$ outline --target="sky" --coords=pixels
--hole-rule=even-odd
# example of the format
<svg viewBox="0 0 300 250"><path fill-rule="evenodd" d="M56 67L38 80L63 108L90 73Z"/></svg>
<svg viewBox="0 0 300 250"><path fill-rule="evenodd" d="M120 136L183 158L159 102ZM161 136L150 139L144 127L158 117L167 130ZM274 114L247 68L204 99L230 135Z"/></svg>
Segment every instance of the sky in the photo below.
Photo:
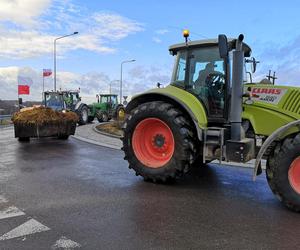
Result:
<svg viewBox="0 0 300 250"><path fill-rule="evenodd" d="M154 87L158 81L166 86L170 80L174 59L168 52L168 47L175 43L183 42L182 30L186 28L190 30L190 40L216 38L221 33L231 37L236 37L242 32L245 36L245 42L251 46L254 56L260 61L255 78L259 80L266 76L269 69L275 71L278 78L277 84L300 86L300 19L299 14L300 4L297 0L283 1L234 1L205 1L199 0L181 1L159 0L145 1L132 0L122 1L112 0L106 1L98 0L0 0L0 99L17 99L17 75L31 77L33 81L30 96L23 96L23 100L40 100L42 88L42 69L53 69L53 42L55 38L78 31L78 35L57 40L57 87L63 89L76 89L80 87L83 100L88 103L95 101L96 93L108 93L110 83L114 94L119 92L120 69L121 62L127 60L137 60L134 62L123 64L123 77L124 95L130 96ZM53 78L48 76L45 80L45 90L53 90Z"/></svg>

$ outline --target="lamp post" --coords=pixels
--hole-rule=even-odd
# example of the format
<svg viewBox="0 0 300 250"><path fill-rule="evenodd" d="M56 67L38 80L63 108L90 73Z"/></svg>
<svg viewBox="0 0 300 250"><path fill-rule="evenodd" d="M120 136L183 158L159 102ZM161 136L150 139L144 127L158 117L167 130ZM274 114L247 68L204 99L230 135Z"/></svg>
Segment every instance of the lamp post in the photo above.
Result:
<svg viewBox="0 0 300 250"><path fill-rule="evenodd" d="M132 60L128 60L121 62L121 68L120 83L120 104L122 104L122 74L123 64L126 63L134 62L137 60L134 59Z"/></svg>
<svg viewBox="0 0 300 250"><path fill-rule="evenodd" d="M73 33L59 37L54 39L54 91L56 91L56 41L63 38L71 36L78 34L78 32L73 32Z"/></svg>

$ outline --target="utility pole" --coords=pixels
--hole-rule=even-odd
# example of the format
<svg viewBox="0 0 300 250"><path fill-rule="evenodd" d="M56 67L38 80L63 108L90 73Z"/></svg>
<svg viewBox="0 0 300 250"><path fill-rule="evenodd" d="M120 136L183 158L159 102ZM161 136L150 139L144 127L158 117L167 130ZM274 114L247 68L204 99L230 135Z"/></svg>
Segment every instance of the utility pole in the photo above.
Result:
<svg viewBox="0 0 300 250"><path fill-rule="evenodd" d="M269 70L269 74L266 76L269 81L271 82L272 79L272 84L275 85L275 80L277 79L275 70L273 73L273 76L271 76L271 70Z"/></svg>

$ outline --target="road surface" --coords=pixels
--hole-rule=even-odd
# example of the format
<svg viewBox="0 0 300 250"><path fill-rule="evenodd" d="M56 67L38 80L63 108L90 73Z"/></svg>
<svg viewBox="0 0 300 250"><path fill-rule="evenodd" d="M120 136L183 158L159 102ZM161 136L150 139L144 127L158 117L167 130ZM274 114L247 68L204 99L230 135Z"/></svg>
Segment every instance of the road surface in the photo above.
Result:
<svg viewBox="0 0 300 250"><path fill-rule="evenodd" d="M299 249L300 215L289 211L280 204L270 191L263 175L259 177L255 184L251 179L251 169L232 167L220 167L214 165L195 171L173 185L162 185L147 183L128 169L121 151L85 143L72 138L67 141L52 139L33 140L29 143L20 143L15 139L11 128L0 129L0 249L154 249Z"/></svg>

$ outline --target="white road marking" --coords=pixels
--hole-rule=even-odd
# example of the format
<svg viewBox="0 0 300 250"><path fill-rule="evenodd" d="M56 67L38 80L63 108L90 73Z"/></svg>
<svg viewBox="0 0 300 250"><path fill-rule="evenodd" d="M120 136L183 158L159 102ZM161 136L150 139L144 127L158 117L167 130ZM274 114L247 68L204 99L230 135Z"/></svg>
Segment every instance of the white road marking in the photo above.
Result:
<svg viewBox="0 0 300 250"><path fill-rule="evenodd" d="M51 230L48 227L33 219L31 219L26 222L8 232L0 237L0 241L6 240L10 239L24 236L41 232Z"/></svg>
<svg viewBox="0 0 300 250"><path fill-rule="evenodd" d="M57 240L55 244L50 248L55 249L60 249L58 248L67 249L80 248L81 246L80 244L67 238L63 236L58 240Z"/></svg>
<svg viewBox="0 0 300 250"><path fill-rule="evenodd" d="M20 210L16 207L15 206L11 206L6 208L5 209L0 211L0 220L3 219L8 218L15 217L23 215L25 215L25 213Z"/></svg>
<svg viewBox="0 0 300 250"><path fill-rule="evenodd" d="M0 195L0 203L7 203L8 201L4 196Z"/></svg>

